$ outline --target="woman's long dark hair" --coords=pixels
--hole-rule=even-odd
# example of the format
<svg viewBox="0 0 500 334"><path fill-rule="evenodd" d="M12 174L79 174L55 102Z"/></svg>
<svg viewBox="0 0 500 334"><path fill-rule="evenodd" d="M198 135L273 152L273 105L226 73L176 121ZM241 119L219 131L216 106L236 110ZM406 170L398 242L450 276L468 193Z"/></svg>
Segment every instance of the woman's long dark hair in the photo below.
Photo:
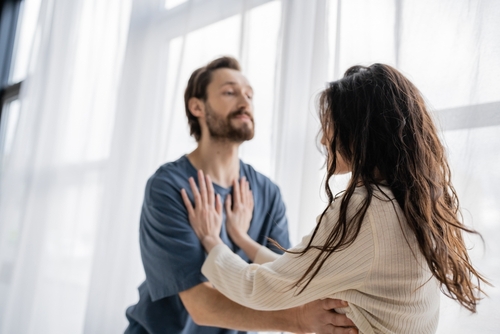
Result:
<svg viewBox="0 0 500 334"><path fill-rule="evenodd" d="M457 301L473 313L481 294L481 283L489 283L472 267L462 235L463 231L478 234L463 225L459 218L459 205L457 196L451 182L450 169L435 127L420 93L416 87L396 69L384 64L374 64L368 67L355 66L348 69L342 79L332 82L321 94L319 100L319 112L323 133L327 138L327 173L325 188L329 202L321 216L312 238L306 248L298 253L302 255L311 249L319 249L320 253L295 285L302 293L332 253L349 247L358 236L364 217L372 199L374 187L383 179L389 186L404 214L407 223L415 234L419 247L432 273L440 282L442 291L449 297ZM322 246L312 245L318 229L334 199L329 182L337 167L337 153L351 166L352 178L344 194L341 198L339 220ZM347 209L355 188L360 186L366 187L367 194L362 205L353 217L347 218Z"/></svg>

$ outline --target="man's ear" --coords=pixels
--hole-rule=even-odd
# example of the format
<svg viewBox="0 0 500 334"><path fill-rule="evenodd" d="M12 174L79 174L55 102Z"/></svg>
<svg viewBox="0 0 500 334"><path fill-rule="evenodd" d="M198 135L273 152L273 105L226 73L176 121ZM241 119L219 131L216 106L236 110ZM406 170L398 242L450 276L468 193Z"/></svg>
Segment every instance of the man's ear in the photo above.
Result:
<svg viewBox="0 0 500 334"><path fill-rule="evenodd" d="M188 104L188 108L192 115L196 117L203 117L205 113L204 102L197 98L193 97L189 99Z"/></svg>

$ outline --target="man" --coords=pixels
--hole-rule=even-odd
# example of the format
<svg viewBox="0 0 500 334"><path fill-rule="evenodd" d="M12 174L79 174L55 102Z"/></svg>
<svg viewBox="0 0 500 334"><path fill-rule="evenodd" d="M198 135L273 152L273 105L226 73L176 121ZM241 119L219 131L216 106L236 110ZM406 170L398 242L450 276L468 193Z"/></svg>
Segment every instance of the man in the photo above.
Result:
<svg viewBox="0 0 500 334"><path fill-rule="evenodd" d="M190 226L180 192L181 188L190 189L187 178L197 176L197 170L202 170L212 178L215 190L224 202L229 203L228 195L232 192L232 185L241 180L249 183L255 205L248 233L257 242L274 250L267 239L272 238L285 247L290 247L285 210L278 187L267 178L239 160L238 149L242 142L252 139L254 133L252 89L247 80L241 73L238 61L229 57L222 57L197 70L191 75L185 93L185 106L191 133L197 141L198 147L188 155L160 167L147 183L140 224L140 242L142 259L146 274L146 281L139 287L140 299L138 303L128 308L126 314L130 324L125 333L166 333L170 334L205 333L227 334L250 330L259 331L267 330L299 332L338 333L348 333L348 329L333 327L333 322L340 326L354 326L348 319L329 310L338 307L346 306L340 301L328 300L314 302L298 308L280 311L264 312L248 309L231 301L215 290L201 273L201 267L206 256L204 250ZM220 238L245 260L249 261L245 253L236 246L229 237L224 222Z"/></svg>

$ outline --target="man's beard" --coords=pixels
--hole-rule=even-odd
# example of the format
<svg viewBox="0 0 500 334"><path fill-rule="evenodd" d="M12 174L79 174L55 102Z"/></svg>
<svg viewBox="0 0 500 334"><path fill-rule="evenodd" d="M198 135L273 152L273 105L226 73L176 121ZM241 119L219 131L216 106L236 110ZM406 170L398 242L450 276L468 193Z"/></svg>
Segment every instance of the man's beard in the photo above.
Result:
<svg viewBox="0 0 500 334"><path fill-rule="evenodd" d="M207 127L210 135L214 139L223 140L240 143L252 139L254 136L254 121L252 115L243 110L232 111L226 118L217 115L208 102L206 102L205 105ZM232 125L231 120L242 114L246 115L251 119L252 127L247 122L243 122L239 128Z"/></svg>

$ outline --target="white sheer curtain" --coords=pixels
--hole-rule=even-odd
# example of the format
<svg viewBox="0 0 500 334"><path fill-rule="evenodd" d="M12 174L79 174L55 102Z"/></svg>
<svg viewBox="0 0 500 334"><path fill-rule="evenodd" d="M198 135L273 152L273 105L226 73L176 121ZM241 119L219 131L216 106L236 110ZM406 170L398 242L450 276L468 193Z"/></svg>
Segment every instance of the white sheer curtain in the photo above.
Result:
<svg viewBox="0 0 500 334"><path fill-rule="evenodd" d="M482 233L485 243L475 238L467 238L471 248L470 254L476 266L494 284L495 288L485 287L489 296L480 303L477 314L472 315L456 303L443 296L439 329L438 333L495 333L500 327L500 317L497 311L500 307L500 264L498 260L500 231L500 209L495 203L500 203L500 159L500 20L500 2L493 0L462 1L450 0L433 1L429 0L385 0L376 2L363 0L330 0L330 22L335 22L335 31L330 30L330 53L335 56L330 58L330 79L338 78L352 64L390 63L405 73L422 92L434 113L447 148L454 183L461 201L465 223Z"/></svg>
<svg viewBox="0 0 500 334"><path fill-rule="evenodd" d="M130 10L130 2L121 0L100 1L84 0L67 1L45 0L41 3L28 76L23 85L20 116L9 158L1 175L0 204L0 333L77 333L82 331L93 263L93 256L98 227L105 224L100 217L105 191L105 175L113 130L116 95L121 70Z"/></svg>
<svg viewBox="0 0 500 334"><path fill-rule="evenodd" d="M316 145L316 137L319 127L319 123L315 109L316 96L324 87L328 77L327 2L322 0L304 2L306 1L287 1L283 3L282 42L281 53L278 62L279 67L274 128L274 178L280 187L287 207L292 243L298 242L303 235L307 234L314 225L315 219L325 204L320 197L320 179L318 175L323 159Z"/></svg>
<svg viewBox="0 0 500 334"><path fill-rule="evenodd" d="M135 0L83 1L42 0L30 73L22 94L21 115L9 159L0 177L0 333L119 333L126 327L125 308L138 299L136 288L144 277L138 246L138 223L145 182L158 166L189 151L196 144L189 136L183 109L182 93L188 77L195 68L222 54L238 57L255 90L256 138L242 146L241 157L278 183L287 206L293 243L314 226L315 218L325 204L321 194L322 160L314 142L318 127L314 101L327 80L338 78L347 67L359 63L386 62L398 67L411 78L429 100L440 122L467 222L483 233L487 245L484 253L478 240L470 240L476 245L472 254L480 269L498 286L500 273L498 241L499 229L500 149L500 61L500 8L498 0L385 1L353 0ZM498 288L491 288L477 315L470 316L452 303L443 303L440 333L493 332L499 327L500 294ZM340 190L343 180L336 181L335 187Z"/></svg>

